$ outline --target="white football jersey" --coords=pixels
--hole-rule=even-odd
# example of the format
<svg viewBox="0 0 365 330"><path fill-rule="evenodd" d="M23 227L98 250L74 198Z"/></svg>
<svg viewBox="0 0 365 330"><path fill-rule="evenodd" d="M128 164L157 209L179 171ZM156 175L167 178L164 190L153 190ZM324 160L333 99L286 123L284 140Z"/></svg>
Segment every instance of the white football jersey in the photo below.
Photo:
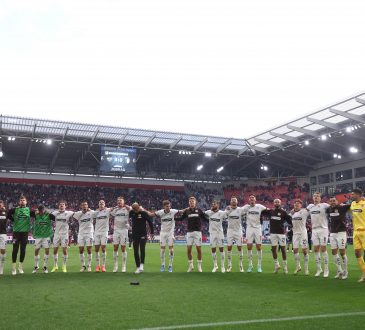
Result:
<svg viewBox="0 0 365 330"><path fill-rule="evenodd" d="M174 218L175 216L179 211L175 209L170 209L170 212L166 213L164 209L158 210L160 211L155 212L156 216L160 218L161 220L161 228L160 232L165 233L174 233L175 225L175 220Z"/></svg>
<svg viewBox="0 0 365 330"><path fill-rule="evenodd" d="M91 211L86 211L85 213L82 211L75 212L73 217L79 222L79 235L92 235L94 231L93 221L93 217L94 211L90 210Z"/></svg>
<svg viewBox="0 0 365 330"><path fill-rule="evenodd" d="M325 203L320 203L316 205L315 204L311 204L307 206L307 210L309 211L312 227L312 229L321 228L329 229L328 228L328 221L326 211L329 208L329 204Z"/></svg>
<svg viewBox="0 0 365 330"><path fill-rule="evenodd" d="M68 235L69 227L69 222L74 213L73 211L65 211L61 212L58 210L51 213L54 215L56 224L55 225L55 235Z"/></svg>
<svg viewBox="0 0 365 330"><path fill-rule="evenodd" d="M208 210L204 213L208 216L209 220L209 231L210 235L214 235L219 233L223 234L223 228L222 224L223 222L227 217L226 212L221 210L217 210L215 213L213 210Z"/></svg>
<svg viewBox="0 0 365 330"><path fill-rule="evenodd" d="M97 235L101 234L103 235L109 231L109 223L110 213L110 209L106 208L102 209L104 210L96 210L93 215L93 219L95 220L95 234Z"/></svg>
<svg viewBox="0 0 365 330"><path fill-rule="evenodd" d="M129 228L129 212L126 207L117 208L119 207L117 207L112 210L110 214L114 217L114 230L128 230Z"/></svg>
<svg viewBox="0 0 365 330"><path fill-rule="evenodd" d="M242 233L242 227L241 220L242 222L242 217L244 214L243 208L239 207L237 207L234 209L230 208L232 209L226 210L224 211L226 216L227 216L228 222L228 226L227 230L230 231L234 232L238 232Z"/></svg>
<svg viewBox="0 0 365 330"><path fill-rule="evenodd" d="M306 208L305 210L304 208L292 214L292 222L293 234L298 234L302 233L306 231L306 223L308 216L309 218L309 213Z"/></svg>
<svg viewBox="0 0 365 330"><path fill-rule="evenodd" d="M261 228L261 224L260 220L261 214L262 211L267 209L266 207L260 204L256 204L253 206L249 205L246 205L242 208L246 217L246 221L247 227L254 228Z"/></svg>

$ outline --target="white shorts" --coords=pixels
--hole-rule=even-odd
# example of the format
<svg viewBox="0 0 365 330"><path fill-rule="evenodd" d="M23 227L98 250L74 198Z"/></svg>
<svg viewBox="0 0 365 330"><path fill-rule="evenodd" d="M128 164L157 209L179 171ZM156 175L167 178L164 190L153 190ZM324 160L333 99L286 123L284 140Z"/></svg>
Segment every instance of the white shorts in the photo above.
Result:
<svg viewBox="0 0 365 330"><path fill-rule="evenodd" d="M108 233L103 233L105 234L94 234L94 245L98 246L101 245L106 246L108 241Z"/></svg>
<svg viewBox="0 0 365 330"><path fill-rule="evenodd" d="M344 249L346 248L347 238L347 233L345 232L340 232L336 233L331 233L330 235L330 239L331 249Z"/></svg>
<svg viewBox="0 0 365 330"><path fill-rule="evenodd" d="M190 246L194 245L197 246L201 246L202 240L202 233L199 231L195 231L193 232L188 232L187 235L187 245Z"/></svg>
<svg viewBox="0 0 365 330"><path fill-rule="evenodd" d="M223 248L224 246L224 234L222 233L214 233L210 234L210 244L211 248L217 248L215 247Z"/></svg>
<svg viewBox="0 0 365 330"><path fill-rule="evenodd" d="M286 244L286 235L284 234L271 234L270 232L270 236L271 246L278 246L276 245L284 246L285 248Z"/></svg>
<svg viewBox="0 0 365 330"><path fill-rule="evenodd" d="M7 241L7 235L5 234L1 234L0 237L0 248L1 250L5 250Z"/></svg>
<svg viewBox="0 0 365 330"><path fill-rule="evenodd" d="M34 245L36 249L45 248L49 248L51 244L51 238L49 237L47 238L36 238L35 241Z"/></svg>
<svg viewBox="0 0 365 330"><path fill-rule="evenodd" d="M78 246L82 246L82 247L86 245L87 246L93 246L93 235L88 234L88 235L79 234L78 237Z"/></svg>
<svg viewBox="0 0 365 330"><path fill-rule="evenodd" d="M328 241L328 229L322 228L315 228L317 229L312 229L312 241L314 246L326 246Z"/></svg>
<svg viewBox="0 0 365 330"><path fill-rule="evenodd" d="M172 232L168 233L160 232L160 246L165 247L167 245L169 246L173 246L174 242L174 236Z"/></svg>
<svg viewBox="0 0 365 330"><path fill-rule="evenodd" d="M308 247L308 238L306 230L301 233L294 233L293 236L293 248L296 249L298 249L300 245L302 249L307 249Z"/></svg>
<svg viewBox="0 0 365 330"><path fill-rule="evenodd" d="M247 227L246 232L246 236L247 244L253 244L254 241L255 243L256 244L262 244L262 232L261 228L259 228Z"/></svg>
<svg viewBox="0 0 365 330"><path fill-rule="evenodd" d="M54 236L53 241L53 246L56 247L62 246L64 248L68 246L69 242L69 238L68 234L58 234Z"/></svg>
<svg viewBox="0 0 365 330"><path fill-rule="evenodd" d="M237 232L227 231L227 244L228 246L232 246L235 242L237 246L242 246L242 234L241 232Z"/></svg>
<svg viewBox="0 0 365 330"><path fill-rule="evenodd" d="M126 246L128 243L128 229L124 229L126 230L115 230L113 234L113 244L116 245Z"/></svg>

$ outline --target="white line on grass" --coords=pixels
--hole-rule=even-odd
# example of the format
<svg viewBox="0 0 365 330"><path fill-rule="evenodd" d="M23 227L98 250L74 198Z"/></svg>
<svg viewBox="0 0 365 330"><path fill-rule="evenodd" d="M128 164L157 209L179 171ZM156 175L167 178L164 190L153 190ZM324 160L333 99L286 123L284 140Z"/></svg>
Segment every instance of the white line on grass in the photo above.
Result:
<svg viewBox="0 0 365 330"><path fill-rule="evenodd" d="M289 317L277 318L263 319L259 319L236 321L221 322L211 323L205 323L184 325L164 326L160 327L146 328L141 328L138 330L166 330L179 329L200 328L207 327L226 326L239 325L259 323L276 322L291 321L312 319L327 318L345 317L352 316L365 316L365 311L361 312L353 312L343 313L329 314L309 315Z"/></svg>

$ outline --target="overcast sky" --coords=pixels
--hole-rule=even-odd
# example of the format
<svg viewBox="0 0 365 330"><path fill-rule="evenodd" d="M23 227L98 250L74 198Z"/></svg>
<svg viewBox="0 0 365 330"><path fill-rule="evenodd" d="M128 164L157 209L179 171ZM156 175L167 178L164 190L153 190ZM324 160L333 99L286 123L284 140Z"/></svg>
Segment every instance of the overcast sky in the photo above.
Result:
<svg viewBox="0 0 365 330"><path fill-rule="evenodd" d="M363 1L313 0L257 0L253 1L233 0L62 0L0 0L0 114L7 114L169 131L246 138L331 104L365 90L365 5Z"/></svg>

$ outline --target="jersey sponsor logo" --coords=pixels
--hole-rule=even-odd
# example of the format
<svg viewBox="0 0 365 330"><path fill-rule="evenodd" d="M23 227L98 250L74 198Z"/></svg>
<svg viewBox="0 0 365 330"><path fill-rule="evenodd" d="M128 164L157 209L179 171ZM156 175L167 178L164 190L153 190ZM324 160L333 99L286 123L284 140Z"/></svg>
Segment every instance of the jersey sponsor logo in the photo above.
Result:
<svg viewBox="0 0 365 330"><path fill-rule="evenodd" d="M87 222L88 222L92 219L90 218L83 218L85 219L81 219L80 222L84 223Z"/></svg>
<svg viewBox="0 0 365 330"><path fill-rule="evenodd" d="M218 218L210 218L211 221L216 222L220 222L220 219Z"/></svg>
<svg viewBox="0 0 365 330"><path fill-rule="evenodd" d="M311 214L320 214L320 211L318 210L313 210L315 211L311 211Z"/></svg>
<svg viewBox="0 0 365 330"><path fill-rule="evenodd" d="M199 214L190 214L189 213L188 218L195 218L199 216Z"/></svg>
<svg viewBox="0 0 365 330"><path fill-rule="evenodd" d="M230 219L240 219L240 217L238 216L229 216Z"/></svg>
<svg viewBox="0 0 365 330"><path fill-rule="evenodd" d="M277 216L272 216L271 219L274 220L281 220L281 217Z"/></svg>
<svg viewBox="0 0 365 330"><path fill-rule="evenodd" d="M106 219L109 217L107 216L99 216L95 219L99 219L97 220L102 219Z"/></svg>
<svg viewBox="0 0 365 330"><path fill-rule="evenodd" d="M301 217L293 217L292 220L303 220L303 218Z"/></svg>
<svg viewBox="0 0 365 330"><path fill-rule="evenodd" d="M160 220L163 222L169 222L173 220L172 218L165 218Z"/></svg>
<svg viewBox="0 0 365 330"><path fill-rule="evenodd" d="M126 213L117 213L116 212L115 217L125 217L129 215Z"/></svg>
<svg viewBox="0 0 365 330"><path fill-rule="evenodd" d="M353 210L352 211L352 212L361 213L364 211L360 209L355 209Z"/></svg>
<svg viewBox="0 0 365 330"><path fill-rule="evenodd" d="M248 214L253 215L260 215L260 212L258 211L249 211Z"/></svg>
<svg viewBox="0 0 365 330"><path fill-rule="evenodd" d="M331 216L329 217L336 217L340 216L340 213L337 212L339 211L328 214Z"/></svg>
<svg viewBox="0 0 365 330"><path fill-rule="evenodd" d="M56 218L56 221L65 222L68 220L65 218Z"/></svg>

